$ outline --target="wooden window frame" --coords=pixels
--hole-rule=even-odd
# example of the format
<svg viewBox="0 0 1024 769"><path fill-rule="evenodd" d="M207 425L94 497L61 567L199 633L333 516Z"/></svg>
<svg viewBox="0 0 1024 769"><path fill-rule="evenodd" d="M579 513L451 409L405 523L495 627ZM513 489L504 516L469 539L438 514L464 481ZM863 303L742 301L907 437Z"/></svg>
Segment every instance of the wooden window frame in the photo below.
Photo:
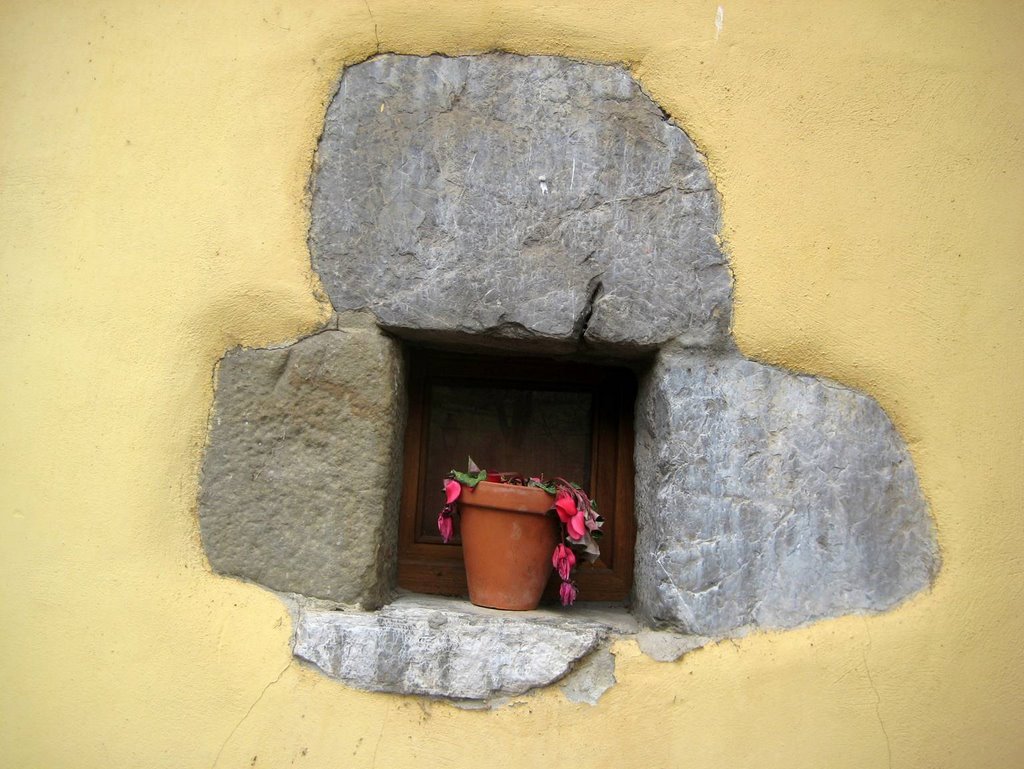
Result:
<svg viewBox="0 0 1024 769"><path fill-rule="evenodd" d="M608 533L600 542L602 553L597 562L576 568L581 601L628 602L632 586L635 522L633 508L633 412L636 395L636 378L628 369L546 359L466 355L418 348L409 348L409 408L403 459L403 479L398 546L398 585L413 592L452 595L467 595L461 545L416 539L424 515L434 520L442 505L441 478L425 478L430 389L434 384L582 391L592 393L594 427L592 431L590 489L599 506ZM545 592L545 603L557 600L557 575L553 575ZM533 468L502 468L531 472Z"/></svg>

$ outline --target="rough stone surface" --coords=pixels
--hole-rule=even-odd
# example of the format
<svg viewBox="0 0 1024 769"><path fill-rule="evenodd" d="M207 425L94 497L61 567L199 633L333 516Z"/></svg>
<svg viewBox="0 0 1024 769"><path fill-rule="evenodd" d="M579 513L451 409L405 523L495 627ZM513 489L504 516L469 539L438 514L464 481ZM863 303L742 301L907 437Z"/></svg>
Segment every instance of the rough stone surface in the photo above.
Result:
<svg viewBox="0 0 1024 769"><path fill-rule="evenodd" d="M199 508L202 539L211 564L216 571L252 580L274 589L369 606L381 604L393 584L404 406L400 349L375 328L356 327L325 331L282 349L239 349L228 353L220 364L209 441L205 455Z"/></svg>
<svg viewBox="0 0 1024 769"><path fill-rule="evenodd" d="M636 471L638 537L636 550L634 607L642 621L699 635L722 636L748 625L782 628L853 611L883 610L930 584L939 564L932 524L908 452L886 415L872 398L835 384L730 356L713 357L667 348L642 387L638 404Z"/></svg>
<svg viewBox="0 0 1024 769"><path fill-rule="evenodd" d="M310 243L315 265L337 310L369 308L385 327L412 333L459 334L555 341L574 347L580 339L626 351L680 337L692 346L719 346L727 341L731 307L731 276L716 241L719 205L704 163L689 140L621 68L556 58L492 54L457 58L384 55L346 69L329 109L314 172Z"/></svg>
<svg viewBox="0 0 1024 769"><path fill-rule="evenodd" d="M643 653L655 660L661 662L672 662L676 661L689 652L701 648L714 640L705 636L684 635L671 631L643 630L636 634L635 640Z"/></svg>
<svg viewBox="0 0 1024 769"><path fill-rule="evenodd" d="M604 693L617 683L614 673L615 669L615 656L607 649L601 648L579 663L560 685L568 701L596 705Z"/></svg>
<svg viewBox="0 0 1024 769"><path fill-rule="evenodd" d="M458 699L485 700L517 695L558 681L572 669L574 663L597 649L612 629L574 614L544 611L530 612L503 612L481 609L459 601L421 598L396 602L374 613L299 609L295 624L294 655L317 666L325 674L357 689Z"/></svg>

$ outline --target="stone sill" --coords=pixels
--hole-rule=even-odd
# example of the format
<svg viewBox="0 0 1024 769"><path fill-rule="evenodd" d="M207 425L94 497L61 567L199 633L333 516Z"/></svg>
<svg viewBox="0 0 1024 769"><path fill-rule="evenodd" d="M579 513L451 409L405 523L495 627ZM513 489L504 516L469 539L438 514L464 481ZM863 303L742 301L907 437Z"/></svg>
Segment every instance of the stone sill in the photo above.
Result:
<svg viewBox="0 0 1024 769"><path fill-rule="evenodd" d="M633 636L656 658L674 659L708 640L642 630L631 614L621 605L583 604L568 608L543 608L526 612L510 612L477 607L464 600L405 593L390 604L374 612L323 608L323 604L290 597L296 626L292 645L295 656L316 666L329 677L361 690L444 698L463 705L491 706L561 680L567 698L593 704L614 682L614 658L607 649L615 638ZM666 658L654 647L672 649ZM667 647L657 639L672 636Z"/></svg>
<svg viewBox="0 0 1024 769"><path fill-rule="evenodd" d="M623 603L580 602L570 607L545 606L529 611L508 611L476 606L467 599L399 591L397 596L387 607L399 610L412 607L437 609L443 611L453 611L479 617L489 617L499 620L519 620L525 622L545 624L556 623L576 624L589 626L600 625L617 634L632 634L638 632L640 626Z"/></svg>

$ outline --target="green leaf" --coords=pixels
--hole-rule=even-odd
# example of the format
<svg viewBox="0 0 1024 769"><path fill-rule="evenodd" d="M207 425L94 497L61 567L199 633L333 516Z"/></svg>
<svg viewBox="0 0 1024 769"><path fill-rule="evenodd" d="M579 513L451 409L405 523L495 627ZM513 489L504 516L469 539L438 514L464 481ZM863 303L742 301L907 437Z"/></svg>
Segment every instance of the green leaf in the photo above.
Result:
<svg viewBox="0 0 1024 769"><path fill-rule="evenodd" d="M460 483L473 488L481 481L486 479L486 470L481 470L474 474L460 472L453 470L452 473L453 477Z"/></svg>
<svg viewBox="0 0 1024 769"><path fill-rule="evenodd" d="M550 494L554 495L557 493L557 489L554 483L547 483L535 479L531 479L528 485L543 489L545 491Z"/></svg>

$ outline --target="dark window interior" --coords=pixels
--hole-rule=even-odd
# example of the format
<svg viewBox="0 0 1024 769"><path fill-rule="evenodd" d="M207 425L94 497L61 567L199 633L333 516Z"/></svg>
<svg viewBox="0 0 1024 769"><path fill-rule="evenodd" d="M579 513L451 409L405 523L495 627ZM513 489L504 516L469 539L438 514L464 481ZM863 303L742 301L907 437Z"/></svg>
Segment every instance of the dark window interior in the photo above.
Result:
<svg viewBox="0 0 1024 769"><path fill-rule="evenodd" d="M600 559L577 570L581 601L626 601L631 587L634 538L633 497L632 418L635 395L635 377L628 369L532 358L460 355L423 349L410 350L409 417L405 444L403 493L399 539L399 586L417 592L465 596L466 588L457 518L454 541L444 545L436 529L436 517L443 503L442 480L450 469L466 470L468 457L486 469L565 478L581 484L596 500L605 520ZM557 600L557 578L552 579L544 596L547 601Z"/></svg>

